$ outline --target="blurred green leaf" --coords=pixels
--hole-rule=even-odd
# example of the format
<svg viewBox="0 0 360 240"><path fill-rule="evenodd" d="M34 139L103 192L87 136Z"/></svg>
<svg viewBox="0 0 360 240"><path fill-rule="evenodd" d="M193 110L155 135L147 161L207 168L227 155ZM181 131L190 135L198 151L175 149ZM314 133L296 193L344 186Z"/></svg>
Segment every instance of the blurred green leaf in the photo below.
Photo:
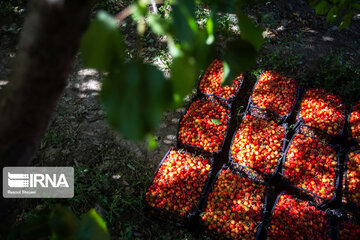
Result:
<svg viewBox="0 0 360 240"><path fill-rule="evenodd" d="M220 125L221 123L221 121L217 119L211 119L212 123L214 123L216 125Z"/></svg>
<svg viewBox="0 0 360 240"><path fill-rule="evenodd" d="M352 8L358 11L360 11L360 3L353 3L352 6Z"/></svg>
<svg viewBox="0 0 360 240"><path fill-rule="evenodd" d="M309 3L309 4L311 7L315 7L319 2L321 0L310 0Z"/></svg>
<svg viewBox="0 0 360 240"><path fill-rule="evenodd" d="M329 11L326 18L327 22L333 22L339 19L341 14L341 13L337 7L335 6L333 6Z"/></svg>
<svg viewBox="0 0 360 240"><path fill-rule="evenodd" d="M187 47L191 45L194 41L196 37L198 31L198 27L195 18L195 2L192 0L182 0L175 3L177 4L172 5L172 10L173 18L175 29L174 29L176 37L183 46L183 47Z"/></svg>
<svg viewBox="0 0 360 240"><path fill-rule="evenodd" d="M217 12L228 13L234 13L234 8L235 0L205 0L203 1L206 5L211 6L212 6L212 9L216 9Z"/></svg>
<svg viewBox="0 0 360 240"><path fill-rule="evenodd" d="M150 150L154 150L157 146L158 145L155 137L151 134L149 134L147 138L148 142L148 149Z"/></svg>
<svg viewBox="0 0 360 240"><path fill-rule="evenodd" d="M229 68L230 71L224 69L224 73L223 85L228 85L232 84L232 80L234 79L242 73L251 69L256 63L257 52L256 51L252 44L247 41L243 40L235 40L228 43L225 50L224 54L223 59L224 68Z"/></svg>
<svg viewBox="0 0 360 240"><path fill-rule="evenodd" d="M49 223L51 227L53 235L54 236L56 236L56 239L70 239L70 236L74 236L75 233L77 228L78 223L76 218L74 215L68 208L57 205L52 211L50 215Z"/></svg>
<svg viewBox="0 0 360 240"><path fill-rule="evenodd" d="M350 9L351 5L351 3L354 1L350 0L340 0L339 6L343 9L347 10Z"/></svg>
<svg viewBox="0 0 360 240"><path fill-rule="evenodd" d="M105 221L101 218L101 216L94 210L96 209L91 209L87 214L82 217L77 230L76 235L76 239L79 240L106 240L110 239L110 236L107 229Z"/></svg>
<svg viewBox="0 0 360 240"><path fill-rule="evenodd" d="M84 35L81 41L81 45L80 49L82 54L83 61L87 67L94 68L101 71L108 71L118 64L123 61L124 55L124 47L123 38L118 28L118 25L115 19L104 11L99 11L95 19L91 23L88 30Z"/></svg>
<svg viewBox="0 0 360 240"><path fill-rule="evenodd" d="M323 0L321 1L316 5L315 10L316 14L320 15L324 15L329 11L330 5L326 0Z"/></svg>
<svg viewBox="0 0 360 240"><path fill-rule="evenodd" d="M137 22L146 17L148 11L147 6L147 1L143 0L138 0L140 1L136 1L132 6L132 15L131 15L134 21Z"/></svg>
<svg viewBox="0 0 360 240"><path fill-rule="evenodd" d="M174 93L178 95L181 99L190 93L198 76L198 73L196 63L194 58L192 57L187 56L183 56L174 59L173 62L171 69L171 81L173 85Z"/></svg>
<svg viewBox="0 0 360 240"><path fill-rule="evenodd" d="M154 33L160 35L166 35L170 33L171 33L172 29L170 28L172 27L169 19L165 19L160 16L161 15L155 14L150 14L148 17L148 21L149 25Z"/></svg>
<svg viewBox="0 0 360 240"><path fill-rule="evenodd" d="M253 45L256 50L259 50L262 45L264 41L262 34L262 28L258 26L256 26L255 22L247 16L242 13L243 12L237 11L238 23L240 30L240 34L242 39L247 41Z"/></svg>
<svg viewBox="0 0 360 240"><path fill-rule="evenodd" d="M119 70L112 72L105 78L101 92L101 99L107 113L107 118L111 126L112 126L126 137L135 140L142 140L147 134L152 132L160 123L162 114L172 103L172 91L171 84L155 66L143 63L139 60L134 60L123 65Z"/></svg>
<svg viewBox="0 0 360 240"><path fill-rule="evenodd" d="M353 12L347 12L349 13L345 14L339 26L340 31L342 29L343 29L347 28L350 24L353 16Z"/></svg>

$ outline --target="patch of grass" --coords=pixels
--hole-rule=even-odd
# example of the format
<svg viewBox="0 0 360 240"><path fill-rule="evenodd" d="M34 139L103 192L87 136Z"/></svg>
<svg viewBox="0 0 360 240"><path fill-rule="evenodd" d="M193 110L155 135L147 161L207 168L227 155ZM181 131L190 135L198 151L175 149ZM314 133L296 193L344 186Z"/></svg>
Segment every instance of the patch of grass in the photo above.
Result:
<svg viewBox="0 0 360 240"><path fill-rule="evenodd" d="M348 56L340 52L340 53L331 52L326 56L321 58L317 65L316 71L310 72L302 83L304 87L310 87L323 88L334 93L339 95L343 97L346 102L351 103L360 99L360 69L355 67L354 66L355 61Z"/></svg>

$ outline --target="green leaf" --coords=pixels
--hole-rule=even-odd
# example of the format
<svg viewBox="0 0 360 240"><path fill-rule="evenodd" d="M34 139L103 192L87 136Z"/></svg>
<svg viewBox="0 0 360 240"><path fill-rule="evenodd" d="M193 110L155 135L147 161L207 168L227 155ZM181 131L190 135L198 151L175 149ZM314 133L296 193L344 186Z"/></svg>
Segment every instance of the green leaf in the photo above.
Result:
<svg viewBox="0 0 360 240"><path fill-rule="evenodd" d="M220 125L221 123L221 121L217 119L211 119L212 123L214 123L216 125Z"/></svg>
<svg viewBox="0 0 360 240"><path fill-rule="evenodd" d="M214 32L214 23L212 18L209 18L207 21L206 26L207 34L208 36L206 40L206 44L209 45L213 44L215 39Z"/></svg>
<svg viewBox="0 0 360 240"><path fill-rule="evenodd" d="M145 17L146 17L148 11L147 8L147 1L143 0L139 0L141 1L136 1L132 6L132 18L136 23Z"/></svg>
<svg viewBox="0 0 360 240"><path fill-rule="evenodd" d="M103 86L100 94L102 102L107 113L107 118L111 126L120 132L125 137L135 140L142 140L147 134L152 132L160 123L162 114L172 103L172 90L170 81L166 79L162 73L154 66L143 63L139 60L135 60L125 64L117 71L111 72L104 80Z"/></svg>
<svg viewBox="0 0 360 240"><path fill-rule="evenodd" d="M242 13L243 12L237 11L237 15L239 23L238 24L240 29L241 39L246 40L253 45L253 47L257 50L259 50L262 45L264 41L262 34L262 28L258 26L256 26L255 22L247 16Z"/></svg>
<svg viewBox="0 0 360 240"><path fill-rule="evenodd" d="M170 21L167 19L162 18L160 15L156 14L150 14L148 17L148 23L154 33L158 35L166 35L171 33L171 26L172 28Z"/></svg>
<svg viewBox="0 0 360 240"><path fill-rule="evenodd" d="M195 4L193 0L182 0L175 3L177 4L172 5L172 12L175 29L174 28L176 38L183 44L187 46L184 47L189 47L194 41L196 37L196 33L198 32L198 27L195 18Z"/></svg>
<svg viewBox="0 0 360 240"><path fill-rule="evenodd" d="M148 142L148 149L150 150L154 150L157 146L158 145L155 137L151 134L149 134L147 138Z"/></svg>
<svg viewBox="0 0 360 240"><path fill-rule="evenodd" d="M320 15L324 15L329 11L330 5L326 0L323 0L321 1L316 5L315 10L316 14Z"/></svg>
<svg viewBox="0 0 360 240"><path fill-rule="evenodd" d="M319 2L321 0L310 0L309 3L309 4L311 7L315 7Z"/></svg>
<svg viewBox="0 0 360 240"><path fill-rule="evenodd" d="M235 40L228 43L225 50L223 58L224 70L224 74L223 85L228 85L232 84L232 80L234 79L242 73L251 69L256 63L257 53L255 49L252 44L247 41L243 40ZM230 71L226 70L224 69L229 67Z"/></svg>
<svg viewBox="0 0 360 240"><path fill-rule="evenodd" d="M100 239L105 240L111 239L107 229L106 224L106 223L101 217L95 210L96 209L91 209L87 214L82 217L77 230L76 235L76 239L79 240L96 240Z"/></svg>
<svg viewBox="0 0 360 240"><path fill-rule="evenodd" d="M170 78L173 85L174 92L178 97L182 98L189 94L194 85L195 82L198 76L198 73L196 63L194 58L192 57L187 56L184 56L173 59L173 63L171 69L171 78Z"/></svg>
<svg viewBox="0 0 360 240"><path fill-rule="evenodd" d="M225 13L234 13L235 0L204 0L206 1L202 1L207 5L212 6L213 10L215 8L218 12Z"/></svg>
<svg viewBox="0 0 360 240"><path fill-rule="evenodd" d="M335 6L331 8L328 13L326 18L327 22L333 22L339 19L341 14L341 13L337 7Z"/></svg>
<svg viewBox="0 0 360 240"><path fill-rule="evenodd" d="M340 2L339 6L343 9L349 10L351 6L352 0L340 0Z"/></svg>
<svg viewBox="0 0 360 240"><path fill-rule="evenodd" d="M124 47L123 38L118 28L118 25L115 19L104 11L99 11L94 21L92 21L88 30L84 35L81 41L81 46L80 48L82 55L83 60L86 66L91 68L95 68L100 71L109 71L115 66L122 62L124 57Z"/></svg>
<svg viewBox="0 0 360 240"><path fill-rule="evenodd" d="M69 236L73 236L76 232L78 221L74 215L68 208L57 205L52 211L50 215L49 223L51 227L52 231L52 233L60 239L66 239L71 237Z"/></svg>
<svg viewBox="0 0 360 240"><path fill-rule="evenodd" d="M347 28L350 24L353 16L353 12L347 12L349 13L345 14L339 26L340 31L341 30Z"/></svg>
<svg viewBox="0 0 360 240"><path fill-rule="evenodd" d="M353 3L352 6L353 9L359 11L360 11L360 3Z"/></svg>

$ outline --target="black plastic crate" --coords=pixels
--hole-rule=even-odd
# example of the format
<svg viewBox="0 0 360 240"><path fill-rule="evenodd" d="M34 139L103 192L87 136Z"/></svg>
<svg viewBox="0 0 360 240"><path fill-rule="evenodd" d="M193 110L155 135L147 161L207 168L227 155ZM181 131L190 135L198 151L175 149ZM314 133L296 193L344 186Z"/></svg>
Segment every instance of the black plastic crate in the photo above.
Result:
<svg viewBox="0 0 360 240"><path fill-rule="evenodd" d="M234 87L234 91L235 90L233 95L227 98L217 93L210 93L209 89L207 92L204 88L203 90L201 86L206 80L205 77L207 76L209 69L214 63L216 60L219 65L221 61L222 60L216 59L209 65L209 66L205 71L200 77L198 82L197 91L199 95L212 96L217 98L223 101L231 103L236 97L236 96L241 88L244 80L244 74L240 74L237 78L233 80L231 87ZM233 84L235 80L238 81L239 81L239 85L237 87ZM220 83L219 87L222 88L223 88Z"/></svg>
<svg viewBox="0 0 360 240"><path fill-rule="evenodd" d="M287 113L282 113L277 110L273 109L276 107L272 107L272 109L268 109L270 108L265 106L262 107L258 105L254 101L254 92L259 90L259 81L267 74L276 75L279 77L289 79L293 79L281 75L273 71L272 71L266 70L268 71L263 71L260 75L255 84L252 91L247 108L247 111L251 113L252 115L257 116L263 118L265 115L268 119L269 117L271 118L280 124L286 122L293 112L296 106L296 104L300 96L300 89L299 85L297 81L293 80L295 84L296 84L296 90L294 93L294 99L293 103L289 103L291 107L285 112ZM267 104L265 105L268 105L274 102L274 99L269 99ZM269 85L264 87L272 87L270 83ZM261 91L263 88L260 89ZM273 84L275 83L274 81Z"/></svg>
<svg viewBox="0 0 360 240"><path fill-rule="evenodd" d="M359 212L360 204L360 176L359 167L358 167L360 163L360 148L358 148L352 147L346 154L345 158L344 171L344 200L345 204L348 204L350 209L352 209L356 210L356 214L360 216L360 210ZM350 181L351 186L350 190L349 188L349 183Z"/></svg>
<svg viewBox="0 0 360 240"><path fill-rule="evenodd" d="M351 139L351 140L355 141L356 145L359 146L360 140L360 135L358 134L354 134L351 128L355 125L354 128L359 127L360 129L360 100L359 100L351 106L350 114L349 114L347 119L348 123L348 134Z"/></svg>
<svg viewBox="0 0 360 240"><path fill-rule="evenodd" d="M340 164L340 146L330 144L323 139L316 137L319 135L311 135L312 131L303 132L300 124L297 128L287 147L282 159L282 167L281 174L285 183L290 187L299 190L303 194L310 194L312 197L314 202L319 205L325 206L335 201L340 197L341 187L340 181L341 177ZM298 183L294 182L286 173L290 163L288 163L288 156L294 159L295 164L291 164L291 173L292 175L296 174L303 179L305 174L310 172L310 179ZM319 175L318 169L323 170L321 169L326 168L324 174L333 172L334 178L330 179L328 184L324 183L322 188L313 190L308 186L314 186L315 189L320 183L320 181L329 181L325 178L317 179ZM313 164L316 164L324 158L330 157L320 153L320 147L322 146L328 150L329 150L329 154L333 154L334 161L329 162L325 162L321 165L315 166L319 169L314 168ZM303 155L297 156L289 156L299 152ZM308 144L308 148L304 149L301 148L304 144ZM321 191L329 191L329 192L325 193L320 196ZM310 154L310 159L304 157ZM332 191L328 189L332 186ZM297 157L299 160L296 162Z"/></svg>
<svg viewBox="0 0 360 240"><path fill-rule="evenodd" d="M184 114L180 119L178 126L177 139L177 148L183 148L190 152L202 154L209 156L213 156L220 153L225 143L225 140L230 129L231 113L231 109L230 105L226 104L223 102L215 98L206 96L195 96L192 100L190 104L188 105ZM202 146L197 146L196 142L201 140L199 138L195 139L195 143L191 144L184 142L180 135L180 131L185 123L182 123L193 115L197 116L196 115L196 109L191 108L194 103L195 105L198 100L202 104L211 103L215 106L221 106L221 108L225 109L229 112L227 116L227 123L222 126L226 128L225 129L221 143L217 145L219 148L213 151L210 151ZM206 119L207 123L206 129L204 131L207 137L211 139L211 135L214 131L213 126L218 124L219 119L206 118L206 116L203 116L202 119ZM189 131L189 134L194 135L199 133L195 130L193 131ZM213 139L218 140L218 136L214 136ZM197 121L196 119L193 121Z"/></svg>
<svg viewBox="0 0 360 240"><path fill-rule="evenodd" d="M360 238L360 224L351 219L347 217L341 217L343 218L339 218L338 222L337 229L336 239L341 240L359 240Z"/></svg>
<svg viewBox="0 0 360 240"><path fill-rule="evenodd" d="M338 137L343 135L345 130L346 110L345 104L342 100L340 96L331 93L322 89L315 89L311 88L306 90L305 90L303 95L300 100L299 106L299 110L297 114L296 120L298 121L302 121L304 126L308 126L308 127L313 129L319 133L326 134L332 137ZM318 126L312 126L316 123L311 122L316 120L313 116L312 121L307 121L305 120L300 116L302 108L302 104L305 98L307 93L311 91L315 92L320 91L317 95L323 93L325 96L327 93L327 98L331 99L331 97L335 98L339 98L339 101L341 101L341 105L338 106L343 106L342 112L340 114L343 118L343 119L340 124L340 129L337 130L340 131L336 134L334 134L329 131L325 129L323 129ZM317 110L315 109L311 112L314 113L320 111L324 109L319 109ZM333 123L331 126L330 122L326 124L330 125L327 127L333 127ZM316 101L311 99L311 103L316 103ZM328 99L321 99L321 102L323 102ZM317 121L322 121L325 116L320 120L318 118ZM330 113L329 116L332 116L335 115Z"/></svg>
<svg viewBox="0 0 360 240"><path fill-rule="evenodd" d="M215 179L209 188L208 193L203 204L202 204L199 222L203 230L203 235L215 239L257 239L258 230L265 213L268 196L268 185L260 180L247 175L245 172L225 166L217 173ZM223 201L218 204L213 206L217 199ZM227 190L222 193L221 188ZM223 182L225 176L227 181ZM241 190L247 187L244 192ZM248 190L254 191L251 194Z"/></svg>
<svg viewBox="0 0 360 240"><path fill-rule="evenodd" d="M211 173L213 168L213 159L198 155L189 153L181 149L177 150L176 148L172 147L166 154L160 163L147 188L143 198L145 209L152 216L159 219L173 224L180 227L188 227L189 223L194 217L199 208L201 202L209 186ZM194 188L198 187L198 195L195 200L186 195L189 191L187 189L189 182L185 182L186 178L186 173L194 173L196 177L200 177L202 174L206 174L206 180L202 182L203 186L195 186L196 182L190 183ZM210 167L209 172L200 166L191 168L195 171L190 172L190 163L186 164L182 163L177 164L178 159L172 159L171 162L168 158L170 154L174 154L174 157L190 157L202 159L208 162L205 166ZM170 164L176 164L176 168L173 169L179 172L180 177L172 179L171 174L167 173L166 164ZM184 211L177 210L173 201L177 204L176 200L179 200L184 201L179 204L188 205L189 209ZM163 193L160 193L161 187L170 190ZM182 194L185 194L185 197L181 197Z"/></svg>
<svg viewBox="0 0 360 240"><path fill-rule="evenodd" d="M272 122L270 118L266 120L262 118L260 119L251 115L246 114L243 119L241 123L233 136L229 152L229 164L236 168L247 168L253 171L256 176L263 179L268 179L276 174L281 167L281 159L284 151L285 151L287 143L287 136L288 124L284 123L280 125L275 122ZM275 140L280 142L280 148L276 150L278 156L270 160L276 161L276 163L271 165L267 162L270 159L264 159L260 155L259 164L256 165L252 162L257 161L257 157L266 150L269 152L268 158L269 156L271 159L271 155L274 149L265 149L271 141L273 141L271 134L268 139L263 136L260 136L259 141L263 140L265 142L257 144L260 148L256 150L249 149L247 153L252 152L251 156L243 156L249 159L245 159L246 163L242 164L238 163L234 158L233 153L233 148L240 129L246 121L256 121L260 123L264 128L271 124L276 126L283 130L283 137ZM252 140L253 134L259 134L264 133L266 136L266 132L262 132L261 129L257 129L255 133L254 129L246 136L242 136L242 139L249 138ZM245 146L246 149L249 146L255 145L255 142L250 145ZM269 129L270 132L277 131L273 129ZM269 171L265 169L269 169L268 166L271 166Z"/></svg>
<svg viewBox="0 0 360 240"><path fill-rule="evenodd" d="M333 233L332 215L326 212L324 212L318 209L310 202L298 198L285 192L281 192L277 197L273 206L268 206L272 209L269 210L270 214L269 219L264 221L261 227L261 232L262 238L271 240L280 239L332 239Z"/></svg>

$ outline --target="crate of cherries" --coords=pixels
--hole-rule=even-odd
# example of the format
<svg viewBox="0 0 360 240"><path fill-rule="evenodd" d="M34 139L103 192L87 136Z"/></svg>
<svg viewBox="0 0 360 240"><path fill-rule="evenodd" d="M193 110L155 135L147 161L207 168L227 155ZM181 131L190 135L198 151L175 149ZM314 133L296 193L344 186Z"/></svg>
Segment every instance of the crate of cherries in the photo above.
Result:
<svg viewBox="0 0 360 240"><path fill-rule="evenodd" d="M339 185L339 156L337 147L329 144L323 140L307 134L297 131L301 128L298 128L290 142L283 158L283 164L282 175L290 185L314 196L315 202L319 203L325 200L334 198Z"/></svg>
<svg viewBox="0 0 360 240"><path fill-rule="evenodd" d="M345 105L342 101L341 97L333 94L322 89L309 89L305 91L305 92L300 104L300 109L296 120L301 120L308 126L316 129L327 134L334 136L341 135L344 129L345 123Z"/></svg>
<svg viewBox="0 0 360 240"><path fill-rule="evenodd" d="M350 113L348 121L349 123L349 135L354 138L357 142L358 144L360 141L360 100L353 104L351 113Z"/></svg>
<svg viewBox="0 0 360 240"><path fill-rule="evenodd" d="M201 216L200 222L204 229L205 235L217 239L254 239L257 233L258 227L261 222L265 206L266 198L266 185L263 183L255 179L251 179L243 173L235 170L231 170L227 167L223 167L219 172L214 183L213 184L205 202Z"/></svg>
<svg viewBox="0 0 360 240"><path fill-rule="evenodd" d="M342 240L350 240L360 239L360 225L355 223L354 221L348 218L344 218L339 220L338 227L337 239Z"/></svg>
<svg viewBox="0 0 360 240"><path fill-rule="evenodd" d="M280 121L285 121L291 114L295 106L295 104L299 95L299 90L298 83L294 80L288 77L283 76L273 71L264 71L260 76L254 86L252 94L249 100L249 104L248 108L252 113L260 116L264 114L271 116L276 119Z"/></svg>
<svg viewBox="0 0 360 240"><path fill-rule="evenodd" d="M178 150L172 147L161 162L149 186L146 191L144 199L146 207L150 214L163 220L170 221L179 226L186 226L198 209L200 201L204 194L209 183L213 160L205 158L201 156L189 153L183 150Z"/></svg>
<svg viewBox="0 0 360 240"><path fill-rule="evenodd" d="M222 83L224 75L224 69L223 64L221 60L215 59L206 70L200 79L198 88L198 92L202 94L208 95L215 96L223 100L229 101L233 100L241 87L243 80L243 73L233 80L232 84L228 86L222 86Z"/></svg>
<svg viewBox="0 0 360 240"><path fill-rule="evenodd" d="M286 193L281 193L278 197L272 210L269 226L265 230L268 240L283 239L312 239L323 240L327 239L330 240L330 227L327 216L324 212L317 209L306 201L300 200Z"/></svg>
<svg viewBox="0 0 360 240"><path fill-rule="evenodd" d="M263 178L266 176L271 176L275 174L279 166L282 151L284 150L285 144L285 135L287 124L279 125L272 120L268 121L249 115L245 115L241 124L235 134L230 149L230 163L235 167L245 167L254 170L259 177Z"/></svg>
<svg viewBox="0 0 360 240"><path fill-rule="evenodd" d="M230 121L230 108L225 104L218 100L205 97L195 98L195 99L190 105L184 115L180 120L178 134L178 143L179 147L184 147L193 151L213 154L221 151L228 129Z"/></svg>
<svg viewBox="0 0 360 240"><path fill-rule="evenodd" d="M346 161L345 174L345 202L348 203L355 205L356 208L360 207L360 191L359 193L360 185L360 150L356 150L354 147L347 155Z"/></svg>

